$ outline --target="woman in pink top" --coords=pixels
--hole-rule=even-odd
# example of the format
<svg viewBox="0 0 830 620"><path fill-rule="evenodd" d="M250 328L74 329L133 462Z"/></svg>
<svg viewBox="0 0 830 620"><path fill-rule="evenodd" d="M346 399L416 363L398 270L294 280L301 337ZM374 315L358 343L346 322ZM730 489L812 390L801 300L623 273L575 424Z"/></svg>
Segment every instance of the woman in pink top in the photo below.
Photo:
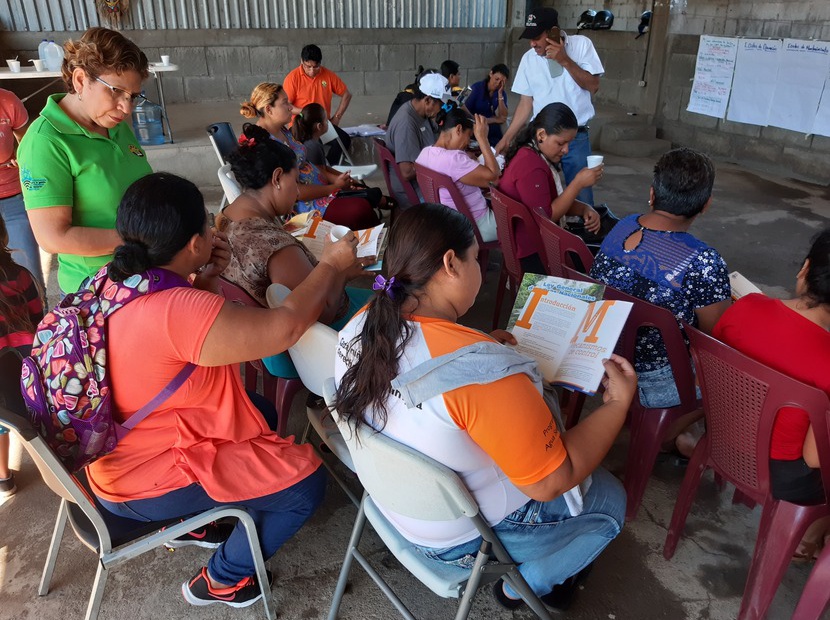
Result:
<svg viewBox="0 0 830 620"><path fill-rule="evenodd" d="M506 154L506 166L498 187L502 192L533 210L541 210L556 223L566 214L584 218L586 230L597 233L601 226L600 217L592 207L576 199L579 193L584 188L593 186L603 175L603 165L593 168L585 168L579 172L570 184L564 186L560 176L560 161L568 152L570 142L574 140L577 134L578 125L576 117L569 107L562 103L551 103L543 108L527 126L519 132ZM539 248L533 245L519 222L516 231L516 242L519 256L524 272L546 274L545 268L538 254Z"/></svg>
<svg viewBox="0 0 830 620"><path fill-rule="evenodd" d="M299 530L322 500L326 476L311 448L273 434L246 394L239 375L239 362L281 353L291 346L321 314L328 291L356 261L354 234L326 247L318 264L278 309L240 307L218 296L218 278L228 263L230 250L224 236L209 229L203 198L194 183L167 173L153 173L129 186L117 210L116 230L123 240L108 266L108 278L118 282L157 268L180 276L181 286L143 295L107 320L109 366L116 419L122 423L148 402L148 394L157 393L189 363L197 366L183 385L120 441L113 451L87 467L91 487L106 508L117 515L143 521L157 521L184 516L226 504L245 505L256 523L263 555L268 558ZM193 606L221 603L240 608L254 603L261 595L244 528L238 524L228 536L214 526L173 542L217 548L207 565L182 585L183 596ZM198 270L194 289L186 280Z"/></svg>
<svg viewBox="0 0 830 620"><path fill-rule="evenodd" d="M487 138L489 129L485 117L476 114L475 121L464 109L452 108L448 110L442 109L436 118L440 133L434 146L425 147L416 159L416 163L449 176L463 196L478 228L484 242L493 241L497 238L495 218L480 189L486 188L499 177L500 169L491 148L483 148L485 165L481 165L465 152L474 133L479 145L488 145ZM457 210L447 190L441 189L438 194L441 204Z"/></svg>

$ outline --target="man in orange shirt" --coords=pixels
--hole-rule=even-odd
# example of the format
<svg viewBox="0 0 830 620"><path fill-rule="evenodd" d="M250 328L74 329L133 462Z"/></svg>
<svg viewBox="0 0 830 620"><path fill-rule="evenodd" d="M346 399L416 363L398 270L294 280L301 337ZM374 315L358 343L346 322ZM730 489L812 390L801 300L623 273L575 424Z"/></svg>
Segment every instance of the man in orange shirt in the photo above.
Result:
<svg viewBox="0 0 830 620"><path fill-rule="evenodd" d="M331 121L346 150L350 147L350 137L338 126L350 103L352 96L344 82L332 71L322 65L322 53L318 45L310 44L302 48L300 66L289 72L284 81L283 86L292 105L293 115L301 114L303 107L310 103L318 103L325 109L327 118ZM334 142L328 154L327 160L332 164L339 163L341 152L340 145ZM332 95L340 96L340 102L335 114L331 114Z"/></svg>

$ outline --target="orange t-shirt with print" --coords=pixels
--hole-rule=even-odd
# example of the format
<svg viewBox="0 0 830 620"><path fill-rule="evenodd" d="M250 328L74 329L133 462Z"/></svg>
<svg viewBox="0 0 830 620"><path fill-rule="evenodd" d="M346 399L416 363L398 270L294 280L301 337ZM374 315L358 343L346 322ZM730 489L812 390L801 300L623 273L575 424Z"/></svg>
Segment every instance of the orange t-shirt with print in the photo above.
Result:
<svg viewBox="0 0 830 620"><path fill-rule="evenodd" d="M286 77L283 83L283 87L291 104L298 108L302 108L310 103L318 103L325 109L327 117L331 118L331 104L333 95L343 96L347 89L345 83L332 71L323 66L318 74L312 78L308 77L304 72L301 65L290 72Z"/></svg>
<svg viewBox="0 0 830 620"><path fill-rule="evenodd" d="M238 364L214 367L198 366L183 385L157 409L120 440L114 451L88 466L89 479L94 492L106 500L117 502L158 497L194 483L201 484L209 496L220 502L235 502L276 493L300 482L321 465L310 445L299 445L272 432L247 396L239 375ZM116 419L122 421L141 408L167 385L188 362L198 363L203 343L224 302L223 298L209 292L183 287L150 294L133 301L108 318L108 361Z"/></svg>

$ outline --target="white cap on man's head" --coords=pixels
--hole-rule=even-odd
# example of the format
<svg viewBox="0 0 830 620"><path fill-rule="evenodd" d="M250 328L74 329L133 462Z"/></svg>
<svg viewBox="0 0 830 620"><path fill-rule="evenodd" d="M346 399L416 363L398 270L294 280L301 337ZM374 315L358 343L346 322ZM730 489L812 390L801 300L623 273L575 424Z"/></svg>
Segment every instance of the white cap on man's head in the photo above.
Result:
<svg viewBox="0 0 830 620"><path fill-rule="evenodd" d="M451 96L450 86L447 78L439 74L433 73L424 75L420 78L418 86L419 90L424 94L430 97L446 102Z"/></svg>

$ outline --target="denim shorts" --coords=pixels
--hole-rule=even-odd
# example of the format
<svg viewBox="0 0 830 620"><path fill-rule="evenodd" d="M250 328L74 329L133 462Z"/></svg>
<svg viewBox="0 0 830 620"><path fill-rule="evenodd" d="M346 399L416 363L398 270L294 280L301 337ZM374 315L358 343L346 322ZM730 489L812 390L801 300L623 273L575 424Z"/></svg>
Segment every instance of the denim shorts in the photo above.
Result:
<svg viewBox="0 0 830 620"><path fill-rule="evenodd" d="M641 405L646 408L667 408L679 405L681 401L670 364L657 369L638 373L638 388Z"/></svg>

